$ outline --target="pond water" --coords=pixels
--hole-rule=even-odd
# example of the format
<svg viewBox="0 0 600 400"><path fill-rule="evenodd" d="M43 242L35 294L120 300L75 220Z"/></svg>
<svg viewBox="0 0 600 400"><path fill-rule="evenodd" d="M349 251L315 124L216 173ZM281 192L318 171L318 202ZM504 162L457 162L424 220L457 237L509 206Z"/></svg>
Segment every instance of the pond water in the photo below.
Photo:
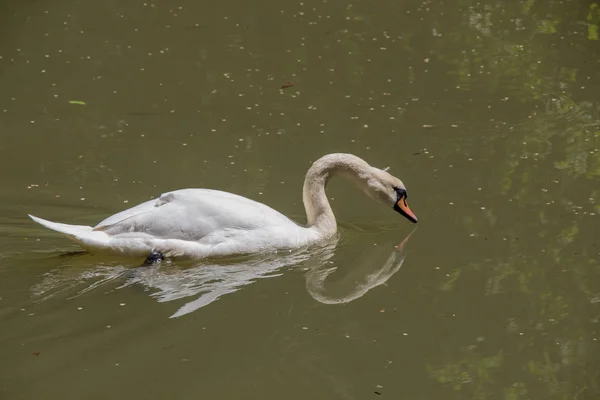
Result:
<svg viewBox="0 0 600 400"><path fill-rule="evenodd" d="M0 178L0 398L5 399L205 398L224 399L600 399L600 40L600 4L589 1L486 0L342 2L323 0L246 2L148 1L8 1L0 5ZM306 221L302 200L303 177L313 160L332 152L350 152L402 179L409 190L411 207L420 220L416 227L396 213L373 202L344 179L332 180L327 191L339 224L339 242L320 248L195 264L174 262L139 269L140 262L79 253L77 245L29 220L28 213L59 222L92 225L114 213L174 189L193 187L218 188L261 201L302 223Z"/></svg>

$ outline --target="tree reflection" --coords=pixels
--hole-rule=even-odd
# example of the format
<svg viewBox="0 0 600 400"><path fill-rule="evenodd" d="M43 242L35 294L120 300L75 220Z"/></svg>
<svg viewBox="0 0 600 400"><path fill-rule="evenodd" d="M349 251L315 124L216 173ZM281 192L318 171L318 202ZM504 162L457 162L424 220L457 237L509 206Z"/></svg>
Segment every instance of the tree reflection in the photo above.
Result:
<svg viewBox="0 0 600 400"><path fill-rule="evenodd" d="M491 399L522 399L533 398L576 399L600 397L600 378L597 323L600 319L600 271L597 239L588 239L598 231L600 168L600 99L598 88L600 49L597 45L597 26L600 20L599 4L574 1L528 1L522 2L453 2L444 6L444 21L437 22L437 30L449 32L436 37L432 58L449 70L445 88L465 92L465 101L455 104L457 113L485 111L494 116L482 130L488 134L472 146L466 141L460 146L467 152L481 154L482 141L488 144L488 162L482 161L481 168L486 171L486 190L491 196L514 202L512 207L498 208L488 207L483 217L468 215L462 220L467 231L487 230L500 242L503 254L455 269L439 280L436 304L442 304L455 295L459 283L485 276L484 296L503 298L522 304L522 311L508 307L494 311L493 320L500 321L507 339L490 348L483 340L452 348L440 343L438 356L428 359L427 372L441 385L459 392L456 398ZM410 77L417 85L426 78L422 71ZM528 209L527 216L515 218L515 208ZM535 232L535 239L518 238L526 232ZM503 122L503 116L509 112L513 123ZM456 24L452 30L447 24L451 20ZM414 52L413 48L406 46L405 51ZM484 107L496 109L494 114Z"/></svg>

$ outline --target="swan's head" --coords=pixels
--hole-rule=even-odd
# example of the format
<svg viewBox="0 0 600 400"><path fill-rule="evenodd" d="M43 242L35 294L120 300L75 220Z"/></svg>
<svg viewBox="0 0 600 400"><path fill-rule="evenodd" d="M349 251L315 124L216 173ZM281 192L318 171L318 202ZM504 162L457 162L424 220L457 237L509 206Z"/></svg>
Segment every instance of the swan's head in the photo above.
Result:
<svg viewBox="0 0 600 400"><path fill-rule="evenodd" d="M410 209L407 203L407 191L402 181L384 170L372 167L371 173L367 180L367 194L376 200L386 205L391 207L412 222L416 224L418 220L416 216Z"/></svg>

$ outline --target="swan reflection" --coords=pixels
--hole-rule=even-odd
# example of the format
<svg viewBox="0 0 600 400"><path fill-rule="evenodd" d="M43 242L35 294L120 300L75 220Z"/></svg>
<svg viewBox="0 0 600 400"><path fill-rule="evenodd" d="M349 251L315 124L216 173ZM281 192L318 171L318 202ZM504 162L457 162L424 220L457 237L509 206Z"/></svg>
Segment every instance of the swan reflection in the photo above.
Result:
<svg viewBox="0 0 600 400"><path fill-rule="evenodd" d="M225 295L233 293L258 280L281 276L287 269L303 268L307 292L316 300L325 304L347 303L359 298L372 289L387 282L402 266L405 256L405 248L412 231L397 246L390 240L374 245L365 250L358 260L344 266L344 261L337 261L336 252L341 250L337 239L320 246L308 248L303 250L258 257L249 257L207 262L191 265L181 263L163 264L130 269L120 264L103 263L83 272L82 268L87 268L95 257L90 255L69 258L68 263L44 274L43 280L31 288L36 302L46 301L60 294L69 293L69 299L81 296L89 292L112 283L115 290L130 287L141 287L159 302L170 302L182 299L191 299L173 313L170 318L183 316L208 305ZM353 245L352 240L346 246Z"/></svg>
<svg viewBox="0 0 600 400"><path fill-rule="evenodd" d="M347 275L338 281L327 285L326 281L329 276L336 271L338 267L331 267L324 263L310 270L306 275L306 289L315 300L325 304L334 304L347 303L361 297L374 287L384 284L401 268L405 258L405 247L412 232L399 244L393 247L389 241L383 245L375 246L362 257L356 265L348 265L343 268L348 270ZM384 262L380 261L387 256Z"/></svg>

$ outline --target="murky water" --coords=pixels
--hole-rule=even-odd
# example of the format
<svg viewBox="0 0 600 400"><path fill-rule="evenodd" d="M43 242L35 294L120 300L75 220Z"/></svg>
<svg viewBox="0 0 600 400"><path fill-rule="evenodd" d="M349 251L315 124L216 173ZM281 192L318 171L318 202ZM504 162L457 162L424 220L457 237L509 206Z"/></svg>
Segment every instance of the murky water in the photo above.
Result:
<svg viewBox="0 0 600 400"><path fill-rule="evenodd" d="M208 398L229 399L600 399L600 40L600 5L584 1L405 1L201 2L189 1L27 2L12 0L0 5L0 179L0 394L2 399ZM296 252L193 265L179 263L139 269L136 262L72 253L79 248L28 220L27 213L67 223L89 224L166 191L188 187L216 187L261 201L304 223L301 195L302 179L312 160L331 152L350 152L401 177L409 189L411 206L420 220L417 230L393 211L381 208L341 178L327 188L341 229L338 244Z"/></svg>

